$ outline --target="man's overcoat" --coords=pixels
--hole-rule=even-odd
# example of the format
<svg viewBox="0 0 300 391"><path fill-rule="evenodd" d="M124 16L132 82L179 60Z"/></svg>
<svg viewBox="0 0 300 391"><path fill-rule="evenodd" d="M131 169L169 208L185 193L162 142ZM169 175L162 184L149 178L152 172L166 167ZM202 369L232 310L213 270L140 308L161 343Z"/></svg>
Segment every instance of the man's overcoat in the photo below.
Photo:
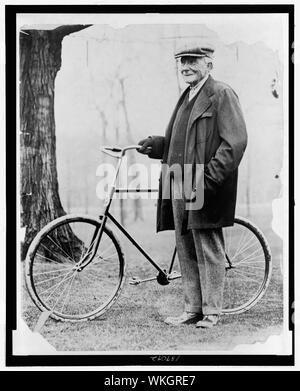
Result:
<svg viewBox="0 0 300 391"><path fill-rule="evenodd" d="M235 212L238 172L238 166L241 160L247 144L247 135L245 122L237 95L229 86L224 83L214 80L210 75L197 96L189 118L185 142L184 163L190 165L200 164L204 165L204 204L200 210L186 210L183 229L183 233L188 229L196 229L215 228L233 225ZM161 159L162 163L167 164L168 152L173 124L177 111L184 99L189 89L186 89L181 96L173 113L164 136L153 136L152 151L148 157L152 158ZM174 229L174 225L171 200L162 198L163 186L167 186L164 182L164 176L160 175L159 192L157 207L157 231Z"/></svg>

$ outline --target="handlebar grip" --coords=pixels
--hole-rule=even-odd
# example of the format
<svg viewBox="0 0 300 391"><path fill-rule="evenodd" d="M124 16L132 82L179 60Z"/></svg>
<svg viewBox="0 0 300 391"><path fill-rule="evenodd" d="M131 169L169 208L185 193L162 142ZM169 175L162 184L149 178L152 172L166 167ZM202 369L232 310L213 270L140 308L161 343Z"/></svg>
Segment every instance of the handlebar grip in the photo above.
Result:
<svg viewBox="0 0 300 391"><path fill-rule="evenodd" d="M113 147L103 147L104 150L108 150L114 152L121 152L122 150L121 148Z"/></svg>

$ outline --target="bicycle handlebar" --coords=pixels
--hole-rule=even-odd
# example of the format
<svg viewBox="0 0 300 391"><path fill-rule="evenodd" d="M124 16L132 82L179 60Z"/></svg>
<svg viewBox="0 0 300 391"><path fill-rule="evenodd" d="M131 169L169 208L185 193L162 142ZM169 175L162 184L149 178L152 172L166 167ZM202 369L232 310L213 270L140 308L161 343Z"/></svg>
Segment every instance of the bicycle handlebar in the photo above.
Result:
<svg viewBox="0 0 300 391"><path fill-rule="evenodd" d="M101 151L113 157L121 157L125 155L126 151L134 149L140 149L141 147L141 145L130 145L123 148L111 146L104 146ZM112 152L114 153L109 153Z"/></svg>

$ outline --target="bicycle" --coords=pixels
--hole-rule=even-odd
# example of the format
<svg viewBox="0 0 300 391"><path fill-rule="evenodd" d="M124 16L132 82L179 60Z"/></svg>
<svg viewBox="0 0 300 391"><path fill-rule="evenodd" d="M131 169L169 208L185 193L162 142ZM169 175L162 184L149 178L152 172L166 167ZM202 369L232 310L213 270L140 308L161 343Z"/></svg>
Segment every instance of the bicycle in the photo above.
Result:
<svg viewBox="0 0 300 391"><path fill-rule="evenodd" d="M122 232L158 272L156 276L144 279L133 277L129 284L136 285L154 280L163 285L167 285L172 281L181 277L180 273L173 270L176 254L176 246L173 252L168 270L164 270L143 248L131 235L109 212L114 193L133 192L157 192L157 189L128 189L116 188L116 183L123 158L127 151L140 148L140 145L131 145L124 148L112 147L104 147L102 151L118 159L116 171L104 205L104 211L98 219L87 215L70 214L57 218L45 226L36 236L29 247L25 261L25 280L30 297L45 316L44 322L49 316L57 320L66 321L78 321L91 320L102 315L113 305L120 295L124 283L125 269L125 256L117 236L107 224L108 220ZM224 299L223 314L239 314L252 308L263 296L271 279L272 263L271 251L266 239L258 227L244 217L236 217L232 227L223 228L226 253Z"/></svg>

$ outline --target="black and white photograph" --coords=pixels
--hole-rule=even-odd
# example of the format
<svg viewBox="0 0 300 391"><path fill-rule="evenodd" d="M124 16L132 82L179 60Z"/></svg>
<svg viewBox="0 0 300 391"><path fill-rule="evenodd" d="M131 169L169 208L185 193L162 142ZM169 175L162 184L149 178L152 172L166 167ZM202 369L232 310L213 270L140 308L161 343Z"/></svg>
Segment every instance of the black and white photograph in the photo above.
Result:
<svg viewBox="0 0 300 391"><path fill-rule="evenodd" d="M252 364L263 365L262 356L292 360L293 348L294 274L292 208L293 137L291 48L294 24L292 4L273 7L223 6L190 6L142 8L97 8L96 12L60 9L53 12L36 7L32 13L25 5L15 14L16 106L16 179L16 266L7 265L11 281L15 281L15 325L12 329L11 363L16 356L23 362L31 357L50 358L70 360L77 358L85 365L85 357L103 358L117 365L206 365L203 357L210 357L209 365L240 365L234 357L248 357Z"/></svg>

